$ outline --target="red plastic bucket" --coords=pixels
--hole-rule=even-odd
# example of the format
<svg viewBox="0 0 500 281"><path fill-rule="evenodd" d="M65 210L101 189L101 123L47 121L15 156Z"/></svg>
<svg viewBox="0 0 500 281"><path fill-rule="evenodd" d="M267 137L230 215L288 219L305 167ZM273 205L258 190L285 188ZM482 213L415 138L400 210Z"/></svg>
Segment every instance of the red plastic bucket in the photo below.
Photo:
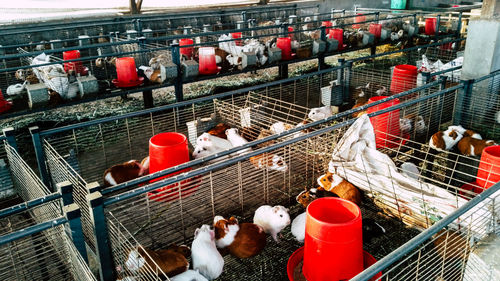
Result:
<svg viewBox="0 0 500 281"><path fill-rule="evenodd" d="M180 52L180 54L185 56L188 58L192 58L193 54L193 47L183 47L181 46L191 45L194 43L193 39L185 38L179 40Z"/></svg>
<svg viewBox="0 0 500 281"><path fill-rule="evenodd" d="M412 89L416 87L417 76L418 72L417 71L417 67L412 65L397 65L394 69L392 76L390 89L391 93L395 94L403 92Z"/></svg>
<svg viewBox="0 0 500 281"><path fill-rule="evenodd" d="M64 68L65 72L68 72L69 70L73 70L81 75L85 75L89 72L88 71L83 65L82 61L78 61L74 62L70 62L64 63ZM72 51L67 51L63 52L63 60L69 60L78 59L81 57L80 52L79 50L70 50Z"/></svg>
<svg viewBox="0 0 500 281"><path fill-rule="evenodd" d="M436 31L437 18L426 18L425 21L425 34L428 35L435 35Z"/></svg>
<svg viewBox="0 0 500 281"><path fill-rule="evenodd" d="M476 181L479 186L485 189L487 189L500 180L500 145L485 147L481 155L477 176Z"/></svg>
<svg viewBox="0 0 500 281"><path fill-rule="evenodd" d="M149 149L150 163L149 172L152 173L176 166L189 161L189 153L187 139L185 135L174 132L167 132L154 135L149 142ZM181 182L160 188L148 193L149 198L156 201L162 201L166 202L175 200L179 198L179 185L180 185L182 197L195 191L189 185L189 180ZM152 182L175 175L180 173L189 171L191 169L186 169L181 171L167 175Z"/></svg>
<svg viewBox="0 0 500 281"><path fill-rule="evenodd" d="M336 280L349 279L360 273L363 269L362 221L360 208L355 204L345 199L328 197L314 200L307 208L304 249L303 275L308 281L327 280Z"/></svg>
<svg viewBox="0 0 500 281"><path fill-rule="evenodd" d="M142 77L138 77L135 61L133 57L125 57L121 58L116 58L116 66L117 78L112 81L116 86L121 87L132 87L141 84L144 78Z"/></svg>
<svg viewBox="0 0 500 281"><path fill-rule="evenodd" d="M321 25L321 26L325 26L326 28L326 29L325 33L328 34L329 34L329 33L331 29L328 27L332 27L333 25L334 24L330 21L323 21Z"/></svg>
<svg viewBox="0 0 500 281"><path fill-rule="evenodd" d="M361 24L357 24L359 23L367 21L366 20L366 16L365 16L362 14L356 14L359 15L355 17L354 20L355 24L352 25L352 28L357 29L361 28Z"/></svg>
<svg viewBox="0 0 500 281"><path fill-rule="evenodd" d="M392 111L375 116L371 117L370 120L374 129L376 141L377 148L391 148L396 147L400 144L396 141L393 141L400 135L399 118L400 120L399 109L397 109ZM366 112L370 113L387 108L400 103L398 98L368 108ZM387 96L377 96L369 99L368 104L376 102L383 99L387 98Z"/></svg>
<svg viewBox="0 0 500 281"><path fill-rule="evenodd" d="M344 33L343 29L340 29L334 28L330 30L329 34L329 38L332 39L332 38L338 41L338 50L342 50L343 48L343 33Z"/></svg>
<svg viewBox="0 0 500 281"><path fill-rule="evenodd" d="M375 23L371 23L369 26L369 32L373 34L374 34L375 38L379 38L381 37L381 33L382 25L380 24Z"/></svg>
<svg viewBox="0 0 500 281"><path fill-rule="evenodd" d="M234 32L236 33L231 33L231 37L234 39L240 39L242 36L242 32ZM242 40L235 40L235 43L237 46L241 46L242 44Z"/></svg>
<svg viewBox="0 0 500 281"><path fill-rule="evenodd" d="M290 281L295 281L294 276L294 271L295 269L300 263L303 259L304 255L304 247L300 247L302 248L297 249L290 257L287 263L287 274ZM376 263L377 261L374 257L367 252L363 250L363 263L364 269L365 269ZM382 276L382 272L380 272L368 280L373 281L374 281L378 279Z"/></svg>
<svg viewBox="0 0 500 281"><path fill-rule="evenodd" d="M446 43L441 45L438 47L442 50L451 50L453 46L453 43Z"/></svg>
<svg viewBox="0 0 500 281"><path fill-rule="evenodd" d="M277 41L276 46L281 49L282 59L283 60L288 60L292 59L291 42L291 38L287 37L279 37L281 38L277 38Z"/></svg>
<svg viewBox="0 0 500 281"><path fill-rule="evenodd" d="M288 26L288 29L287 27L289 34L288 32L288 37L292 38L292 39L294 38L294 34L293 31L294 33L294 28L290 26Z"/></svg>
<svg viewBox="0 0 500 281"><path fill-rule="evenodd" d="M213 47L202 47L200 48L199 49L199 74L204 75L212 75L218 73L219 70L216 64L216 62L215 51Z"/></svg>

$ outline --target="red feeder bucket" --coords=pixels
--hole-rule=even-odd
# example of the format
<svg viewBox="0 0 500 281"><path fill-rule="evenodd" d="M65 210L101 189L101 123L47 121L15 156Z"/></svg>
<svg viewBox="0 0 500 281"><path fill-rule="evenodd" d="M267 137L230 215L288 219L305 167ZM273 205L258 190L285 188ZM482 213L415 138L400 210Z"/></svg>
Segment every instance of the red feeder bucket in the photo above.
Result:
<svg viewBox="0 0 500 281"><path fill-rule="evenodd" d="M297 249L290 257L287 264L287 274L290 281L295 281L294 275L294 271L295 269L300 263L303 259L304 253L304 247L300 247L302 248ZM369 267L377 262L377 260L367 252L363 250L363 261L364 269L368 268ZM368 280L372 281L376 281L382 276L382 272L380 272Z"/></svg>
<svg viewBox="0 0 500 281"><path fill-rule="evenodd" d="M289 34L288 32L288 37L292 38L292 39L294 38L294 34L293 31L294 33L294 28L290 26L288 26L288 30Z"/></svg>
<svg viewBox="0 0 500 281"><path fill-rule="evenodd" d="M199 49L199 74L204 75L212 75L218 73L220 69L217 67L216 62L215 51L213 47L202 47L200 48Z"/></svg>
<svg viewBox="0 0 500 281"><path fill-rule="evenodd" d="M240 39L242 36L242 32L234 32L236 33L231 33L231 37L234 39ZM242 41L240 40L236 40L235 43L237 46L241 46L242 45Z"/></svg>
<svg viewBox="0 0 500 281"><path fill-rule="evenodd" d="M443 50L451 50L453 45L453 43L448 43L440 45L440 49Z"/></svg>
<svg viewBox="0 0 500 281"><path fill-rule="evenodd" d="M495 146L490 146L485 148L482 153L478 170L476 181L481 188L487 189L500 180L500 144Z"/></svg>
<svg viewBox="0 0 500 281"><path fill-rule="evenodd" d="M395 94L403 92L412 89L416 87L417 76L418 72L417 71L417 67L412 65L397 65L394 69L392 76L391 84L390 89L391 93Z"/></svg>
<svg viewBox="0 0 500 281"><path fill-rule="evenodd" d="M303 274L306 279L310 281L325 280L336 280L349 279L363 271L362 224L361 211L357 205L349 201L338 198L327 197L318 199L312 202L307 208L307 212L305 234Z"/></svg>
<svg viewBox="0 0 500 281"><path fill-rule="evenodd" d="M428 35L435 35L436 31L437 19L435 18L426 18L425 21L425 34Z"/></svg>
<svg viewBox="0 0 500 281"><path fill-rule="evenodd" d="M334 24L330 21L323 21L321 25L322 26L323 26L327 27L325 32L327 33L325 34L329 34L329 33L331 29L328 27L332 27L333 25Z"/></svg>
<svg viewBox="0 0 500 281"><path fill-rule="evenodd" d="M334 28L330 30L329 34L329 38L332 39L332 38L338 41L338 50L342 50L343 48L343 36L344 32L343 29L340 29Z"/></svg>
<svg viewBox="0 0 500 281"><path fill-rule="evenodd" d="M277 41L276 46L281 49L282 59L283 60L288 60L292 59L291 40L291 38L289 37L280 37L282 38L277 38Z"/></svg>
<svg viewBox="0 0 500 281"><path fill-rule="evenodd" d="M64 63L64 68L65 72L68 72L69 70L73 70L81 75L85 75L88 73L88 69L84 67L82 61L78 61L74 62L70 62ZM69 60L78 59L82 56L80 56L80 51L78 50L74 50L70 51L67 51L63 52L63 60Z"/></svg>
<svg viewBox="0 0 500 281"><path fill-rule="evenodd" d="M149 171L152 173L176 166L189 161L189 153L186 135L174 132L167 132L158 134L152 137L149 142L149 148L150 164ZM184 188L188 185L189 180L188 180L160 188L148 193L149 198L153 200L166 202L175 200L179 198L178 188L181 184L181 193L183 197L195 191L193 187ZM155 181L184 172L191 170L189 168L181 171L167 175Z"/></svg>
<svg viewBox="0 0 500 281"><path fill-rule="evenodd" d="M143 77L138 77L134 57L124 57L122 58L116 58L116 65L117 79L112 80L113 84L118 87L131 87L140 85L144 79Z"/></svg>
<svg viewBox="0 0 500 281"><path fill-rule="evenodd" d="M357 23L365 22L367 17L362 14L356 14L359 15L354 18L354 22ZM357 29L361 28L361 24L354 24L351 26L355 29Z"/></svg>
<svg viewBox="0 0 500 281"><path fill-rule="evenodd" d="M369 32L373 34L374 34L375 38L380 38L381 36L382 25L381 24L371 23L369 26Z"/></svg>
<svg viewBox="0 0 500 281"><path fill-rule="evenodd" d="M12 102L10 101L5 100L2 93L1 88L0 90L0 113L2 113L9 110L12 106Z"/></svg>
<svg viewBox="0 0 500 281"><path fill-rule="evenodd" d="M393 148L399 146L399 142L395 140L400 134L399 118L400 119L399 109L397 109L392 111L375 116L370 118L375 133L376 143L377 148L385 147L389 148ZM368 108L366 112L370 113L387 108L400 103L398 98ZM376 102L383 99L387 98L387 96L377 96L369 99L368 104Z"/></svg>
<svg viewBox="0 0 500 281"><path fill-rule="evenodd" d="M194 43L193 39L185 38L179 40L180 52L180 54L185 56L188 58L192 58L193 54L193 47L181 47L187 45L191 45Z"/></svg>

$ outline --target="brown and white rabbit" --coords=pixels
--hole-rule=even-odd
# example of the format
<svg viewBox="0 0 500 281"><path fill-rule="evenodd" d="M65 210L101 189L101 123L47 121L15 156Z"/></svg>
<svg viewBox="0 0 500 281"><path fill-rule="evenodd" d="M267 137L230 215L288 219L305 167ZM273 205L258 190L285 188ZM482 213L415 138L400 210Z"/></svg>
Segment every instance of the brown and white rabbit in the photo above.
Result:
<svg viewBox="0 0 500 281"><path fill-rule="evenodd" d="M198 270L204 277L210 280L216 279L218 277L222 274L224 265L224 260L216 248L215 239L215 234L213 230L211 230L209 225L202 225L201 227L195 230L194 237L191 248L192 255L191 255L193 267L194 270Z"/></svg>
<svg viewBox="0 0 500 281"><path fill-rule="evenodd" d="M438 131L437 133L433 134L430 140L429 141L429 145L430 147L439 151L448 150L452 149L462 138L464 136L457 131L449 128L447 130L443 131Z"/></svg>
<svg viewBox="0 0 500 281"><path fill-rule="evenodd" d="M270 136L274 134L271 130L266 129L262 129L260 132L260 133L257 138L257 140L260 140ZM272 140L260 144L255 147L260 148L272 145L277 142L275 141L277 140Z"/></svg>
<svg viewBox="0 0 500 281"><path fill-rule="evenodd" d="M263 205L256 210L254 215L253 222L263 228L266 233L270 234L275 241L279 243L278 235L284 228L290 224L290 217L288 213L288 209L284 207L279 205L272 207L268 205Z"/></svg>
<svg viewBox="0 0 500 281"><path fill-rule="evenodd" d="M280 156L276 154L267 153L263 153L258 155L252 157L251 156L249 160L252 164L252 165L258 169L265 169L278 171L283 172L287 171L288 167L286 163L281 156Z"/></svg>
<svg viewBox="0 0 500 281"><path fill-rule="evenodd" d="M207 131L207 133L213 136L215 136L223 139L227 139L225 132L227 129L232 128L228 125L223 123L219 123L213 128Z"/></svg>
<svg viewBox="0 0 500 281"><path fill-rule="evenodd" d="M266 234L261 226L251 223L244 223L238 224L238 220L232 216L230 219L225 219L221 216L214 216L214 222L215 240L218 248L227 248L232 255L241 258L250 258L260 253L264 248L266 244Z"/></svg>
<svg viewBox="0 0 500 281"><path fill-rule="evenodd" d="M155 250L139 247L130 251L127 257L125 265L130 272L137 273L147 270L144 266L145 264L156 273L159 269L168 276L173 276L181 273L189 269L189 263L187 259L191 253L189 247L183 245L179 247L174 244L165 249ZM161 278L164 276L158 276Z"/></svg>
<svg viewBox="0 0 500 281"><path fill-rule="evenodd" d="M296 201L300 204L305 208L313 201L316 199L326 197L339 197L338 195L333 192L327 191L323 189L317 188L312 188L308 189L306 188L305 190L300 193L296 196Z"/></svg>
<svg viewBox="0 0 500 281"><path fill-rule="evenodd" d="M121 183L126 182L144 175L149 171L149 157L146 157L142 162L147 166L143 166L138 160L131 160L127 162L120 164L115 165L109 168L105 171L103 176L104 182L104 186L108 187L111 186L117 185Z"/></svg>
<svg viewBox="0 0 500 281"><path fill-rule="evenodd" d="M328 172L317 179L317 183L321 186L319 187L331 192L337 194L341 198L351 201L359 206L361 205L362 195L358 188L353 185L341 177L337 175L330 172Z"/></svg>
<svg viewBox="0 0 500 281"><path fill-rule="evenodd" d="M458 125L454 126L449 126L448 129L450 129L454 130L463 135L464 139L466 137L470 137L481 140L482 139L481 135L469 129L466 129L461 126L461 125Z"/></svg>
<svg viewBox="0 0 500 281"><path fill-rule="evenodd" d="M478 139L471 137L467 136L469 137L464 137L458 142L457 146L459 150L463 155L468 156L480 156L485 148L489 146L496 145L495 141L491 140L486 140Z"/></svg>

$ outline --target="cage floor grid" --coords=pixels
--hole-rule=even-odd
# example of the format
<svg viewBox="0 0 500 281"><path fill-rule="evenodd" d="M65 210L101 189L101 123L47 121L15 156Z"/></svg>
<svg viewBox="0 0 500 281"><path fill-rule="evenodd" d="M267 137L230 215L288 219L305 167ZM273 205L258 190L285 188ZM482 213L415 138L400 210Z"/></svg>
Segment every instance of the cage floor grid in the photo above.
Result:
<svg viewBox="0 0 500 281"><path fill-rule="evenodd" d="M281 232L282 236L277 244L269 235L266 247L262 253L252 258L246 259L239 259L228 255L224 256L225 265L223 274L217 280L288 280L286 272L288 259L294 251L303 246L303 244L296 241L290 230L290 225ZM373 203L370 199L365 197L361 209L363 218L369 218L373 219L383 227L387 231L383 236L375 237L368 243L364 243L364 250L368 252L377 259L380 259L393 251L413 237L419 234L420 231L405 225L400 221L385 214L377 207ZM297 204L290 207L290 215L292 220L299 214L305 211L303 207ZM242 222L250 221L251 219L236 217Z"/></svg>

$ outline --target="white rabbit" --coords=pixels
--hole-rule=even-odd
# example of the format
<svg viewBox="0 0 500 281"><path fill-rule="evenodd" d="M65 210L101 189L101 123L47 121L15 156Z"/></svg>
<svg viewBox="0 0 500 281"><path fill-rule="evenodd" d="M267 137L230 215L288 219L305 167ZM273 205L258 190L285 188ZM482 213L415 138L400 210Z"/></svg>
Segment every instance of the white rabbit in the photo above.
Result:
<svg viewBox="0 0 500 281"><path fill-rule="evenodd" d="M238 130L235 128L231 128L226 130L226 133L228 141L232 144L233 147L236 147L244 145L248 143L248 141L238 134ZM236 152L239 153L239 154L247 152L251 150L250 148L247 148Z"/></svg>
<svg viewBox="0 0 500 281"><path fill-rule="evenodd" d="M207 281L209 280L202 275L196 270L188 270L169 279L172 281Z"/></svg>
<svg viewBox="0 0 500 281"><path fill-rule="evenodd" d="M288 209L284 207L279 205L272 207L268 205L263 205L258 208L255 212L253 220L254 223L262 227L266 233L270 234L276 242L279 242L277 236L284 228L290 224L290 217L288 213Z"/></svg>
<svg viewBox="0 0 500 281"><path fill-rule="evenodd" d="M196 159L203 158L213 154L219 153L226 150L227 149L224 149L218 148L212 145L211 146L211 142L207 142L196 146L192 154L193 158ZM208 163L213 163L224 160L229 158L229 156L223 156L225 157L221 157L214 160L208 161Z"/></svg>
<svg viewBox="0 0 500 281"><path fill-rule="evenodd" d="M299 242L304 242L305 236L306 213L307 212L304 212L296 217L292 222L291 227L291 232L294 236Z"/></svg>
<svg viewBox="0 0 500 281"><path fill-rule="evenodd" d="M331 106L322 106L324 107L312 108L308 115L309 118L314 121L318 121L329 117L333 115L332 114Z"/></svg>
<svg viewBox="0 0 500 281"><path fill-rule="evenodd" d="M294 127L293 125L289 124L279 121L280 122L273 123L270 127L270 131L274 134L279 134L291 129L295 128Z"/></svg>
<svg viewBox="0 0 500 281"><path fill-rule="evenodd" d="M205 144L206 145L215 147L216 149L220 149L225 150L230 149L234 146L229 141L219 137L211 135L211 134L205 132L198 137L196 141L197 146Z"/></svg>
<svg viewBox="0 0 500 281"><path fill-rule="evenodd" d="M215 234L213 230L211 230L209 225L202 225L201 228L196 229L194 235L194 239L192 243L191 249L192 255L191 255L193 267L194 270L199 270L200 274L209 280L213 280L220 276L223 272L224 260L221 255L218 251L215 244Z"/></svg>

